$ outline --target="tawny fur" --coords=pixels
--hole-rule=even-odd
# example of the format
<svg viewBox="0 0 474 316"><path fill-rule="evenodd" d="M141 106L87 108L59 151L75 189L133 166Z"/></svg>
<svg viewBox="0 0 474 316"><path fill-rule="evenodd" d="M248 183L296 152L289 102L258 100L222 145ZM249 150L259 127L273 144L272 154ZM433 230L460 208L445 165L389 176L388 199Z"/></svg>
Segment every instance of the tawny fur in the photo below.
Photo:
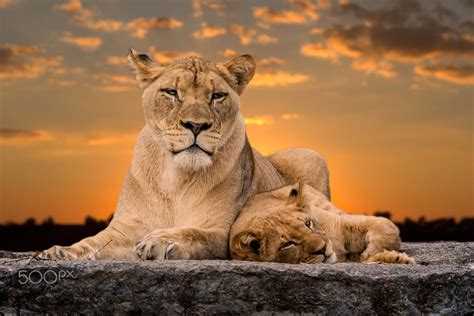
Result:
<svg viewBox="0 0 474 316"><path fill-rule="evenodd" d="M257 195L247 203L231 228L230 237L230 250L232 259L256 261L272 261L290 263L329 263L351 261L397 263L415 263L408 255L398 252L400 244L399 230L392 222L385 218L361 215L351 215L343 212L333 205L324 194L308 185L303 185L301 181L298 185L292 185Z"/></svg>
<svg viewBox="0 0 474 316"><path fill-rule="evenodd" d="M250 55L242 55L220 65L197 57L185 57L166 64L157 64L148 57L131 50L128 58L140 86L144 89L142 103L146 124L138 136L130 169L123 185L113 218L108 227L94 236L86 238L68 247L55 246L43 252L42 257L57 259L199 259L228 257L228 236L231 225L247 200L257 193L274 189L283 185L286 179L296 179L303 178L329 194L327 163L318 153L305 149L293 149L274 154L267 159L251 148L247 140L243 118L240 112L240 94L252 78L255 70L255 62ZM196 136L184 126L187 121L208 126ZM225 96L213 99L214 92L222 92Z"/></svg>

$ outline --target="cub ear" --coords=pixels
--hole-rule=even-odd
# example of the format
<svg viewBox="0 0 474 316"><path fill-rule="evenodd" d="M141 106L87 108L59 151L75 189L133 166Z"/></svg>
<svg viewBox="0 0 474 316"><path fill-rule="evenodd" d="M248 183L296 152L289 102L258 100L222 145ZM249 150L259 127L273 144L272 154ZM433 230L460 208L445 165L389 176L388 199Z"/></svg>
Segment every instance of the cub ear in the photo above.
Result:
<svg viewBox="0 0 474 316"><path fill-rule="evenodd" d="M299 207L303 207L305 206L305 202L303 196L303 190L304 184L300 179L290 191L288 199L287 204L294 204L294 203Z"/></svg>
<svg viewBox="0 0 474 316"><path fill-rule="evenodd" d="M129 65L135 74L140 88L144 89L158 76L156 71L159 67L159 65L151 59L148 55L139 53L132 48L130 48L129 53L127 57Z"/></svg>
<svg viewBox="0 0 474 316"><path fill-rule="evenodd" d="M231 243L232 251L237 254L245 257L245 254L259 254L261 243L253 233L248 231L245 231L238 234L233 238Z"/></svg>
<svg viewBox="0 0 474 316"><path fill-rule="evenodd" d="M241 94L254 75L256 67L256 64L254 59L251 55L245 54L233 58L223 64L230 74L233 85L234 90L239 94Z"/></svg>

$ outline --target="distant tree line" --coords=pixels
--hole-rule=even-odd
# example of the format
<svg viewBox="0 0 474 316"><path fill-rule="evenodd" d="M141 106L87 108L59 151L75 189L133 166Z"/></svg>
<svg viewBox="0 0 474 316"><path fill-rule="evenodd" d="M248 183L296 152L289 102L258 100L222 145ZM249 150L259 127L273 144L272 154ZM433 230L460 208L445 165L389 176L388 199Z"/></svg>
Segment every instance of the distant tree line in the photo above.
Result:
<svg viewBox="0 0 474 316"><path fill-rule="evenodd" d="M70 245L86 237L94 235L104 229L108 224L112 218L112 216L105 220L97 220L91 216L87 216L83 224L71 225L56 224L51 216L47 218L39 224L34 218L27 219L23 224L9 223L0 226L0 250L21 251L41 250L46 249L53 245ZM453 218L445 218L428 221L424 216L415 221L408 218L401 222L394 222L400 230L402 240L408 242L456 241L474 241L474 217L467 217L457 221ZM374 215L391 219L392 216L390 211L376 211Z"/></svg>

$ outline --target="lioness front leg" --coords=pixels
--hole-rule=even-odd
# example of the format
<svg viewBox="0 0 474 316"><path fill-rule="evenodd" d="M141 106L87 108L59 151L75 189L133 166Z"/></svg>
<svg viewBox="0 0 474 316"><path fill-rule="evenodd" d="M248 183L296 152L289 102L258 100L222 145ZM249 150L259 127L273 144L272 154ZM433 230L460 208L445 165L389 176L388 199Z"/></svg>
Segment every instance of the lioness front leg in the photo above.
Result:
<svg viewBox="0 0 474 316"><path fill-rule="evenodd" d="M159 229L154 231L147 235L135 245L135 251L137 256L142 259L159 260L196 259L204 259L223 258L227 257L227 242L228 234L226 230L217 228L213 229L189 228L179 227L181 228Z"/></svg>
<svg viewBox="0 0 474 316"><path fill-rule="evenodd" d="M131 231L130 227L126 228L127 225L123 225L115 223L108 226L108 227L94 236L85 238L78 242L70 246L59 246L55 245L48 249L41 252L40 258L59 260L101 259L131 259L135 258L133 251L133 234L124 234L123 231Z"/></svg>

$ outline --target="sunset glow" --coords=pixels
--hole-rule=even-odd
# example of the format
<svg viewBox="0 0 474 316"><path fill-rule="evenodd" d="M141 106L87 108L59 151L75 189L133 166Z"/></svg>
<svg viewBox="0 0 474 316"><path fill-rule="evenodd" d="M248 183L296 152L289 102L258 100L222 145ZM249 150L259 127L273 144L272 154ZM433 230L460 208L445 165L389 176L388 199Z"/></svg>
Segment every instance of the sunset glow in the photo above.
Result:
<svg viewBox="0 0 474 316"><path fill-rule="evenodd" d="M181 1L90 1L82 0L52 1L2 0L0 4L1 33L0 62L0 222L22 222L31 216L41 220L49 216L61 223L79 223L89 214L102 220L113 214L122 182L128 170L136 137L143 125L140 90L126 63L126 55L130 46L162 63L181 56L196 55L215 61L222 61L242 53L252 54L257 62L257 74L240 98L250 143L264 154L289 147L310 147L320 152L328 159L333 203L347 212L371 214L376 210L391 210L395 220L425 216L429 218L474 216L473 185L474 26L472 1L340 1L318 0L226 1L209 0Z"/></svg>

